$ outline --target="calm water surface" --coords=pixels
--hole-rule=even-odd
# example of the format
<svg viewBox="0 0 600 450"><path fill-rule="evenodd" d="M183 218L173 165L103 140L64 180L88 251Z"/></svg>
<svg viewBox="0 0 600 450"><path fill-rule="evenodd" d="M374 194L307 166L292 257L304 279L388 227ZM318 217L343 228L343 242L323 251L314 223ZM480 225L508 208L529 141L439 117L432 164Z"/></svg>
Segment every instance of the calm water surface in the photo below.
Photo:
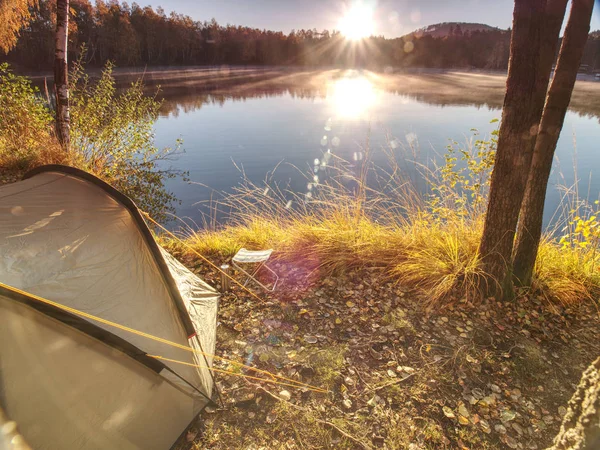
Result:
<svg viewBox="0 0 600 450"><path fill-rule="evenodd" d="M260 183L276 168L272 178L297 193L307 192L306 174L311 174L316 159L322 160L324 153L328 151L349 161L360 161L364 156L364 148L368 139L374 162L384 164L387 159L383 151L393 139L398 158L416 159L419 163L428 164L439 159L451 139L463 144L472 137L474 127L485 137L498 125L489 122L500 117L501 92L491 101L472 99L467 86L464 102L459 93L439 98L434 95L406 95L381 87L373 77L359 72L346 72L341 75L310 76L310 82L286 84L286 79L278 79L277 84L233 82L215 89L195 86L193 82L172 92L167 87L164 91L165 103L155 129L158 146L171 146L181 137L185 152L169 165L188 171L191 182L170 179L168 187L182 202L177 208L177 215L200 224L207 208L202 204L218 196L215 192L229 192L241 181L242 173L253 182ZM600 124L597 116L569 111L559 143L546 206L546 223L550 220L560 201L561 192L557 184L572 184L575 179L576 166L582 195L594 199L598 197L600 186L600 157L598 151ZM415 165L411 162L404 166L415 178ZM419 149L416 156L405 150L409 144Z"/></svg>

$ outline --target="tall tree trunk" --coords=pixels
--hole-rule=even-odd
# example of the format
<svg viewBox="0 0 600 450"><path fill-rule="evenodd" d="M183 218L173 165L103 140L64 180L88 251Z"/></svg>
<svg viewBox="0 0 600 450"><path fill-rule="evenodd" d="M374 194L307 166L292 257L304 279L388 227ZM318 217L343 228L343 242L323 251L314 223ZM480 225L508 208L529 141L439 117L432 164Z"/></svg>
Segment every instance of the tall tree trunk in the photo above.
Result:
<svg viewBox="0 0 600 450"><path fill-rule="evenodd" d="M558 38L566 7L566 0L515 0L515 4L506 95L504 101L495 165L492 173L489 199L482 238L479 250L484 270L491 276L486 288L488 294L512 295L512 283L508 275L519 211L525 190L552 65L558 44Z"/></svg>
<svg viewBox="0 0 600 450"><path fill-rule="evenodd" d="M515 281L526 286L530 285L542 231L543 212L547 186L557 142L561 131L588 35L594 2L593 0L573 0L568 22L563 39L557 65L545 105L537 138L532 162L517 229L517 236L513 264Z"/></svg>
<svg viewBox="0 0 600 450"><path fill-rule="evenodd" d="M576 391L569 402L567 411L559 432L555 438L552 446L546 450L596 450L600 448L600 357L587 368L582 377Z"/></svg>
<svg viewBox="0 0 600 450"><path fill-rule="evenodd" d="M68 75L67 49L68 45L68 24L69 0L57 0L57 13L55 43L54 81L56 97L56 125L58 137L65 150L68 151L70 139L69 133L70 129L69 106Z"/></svg>

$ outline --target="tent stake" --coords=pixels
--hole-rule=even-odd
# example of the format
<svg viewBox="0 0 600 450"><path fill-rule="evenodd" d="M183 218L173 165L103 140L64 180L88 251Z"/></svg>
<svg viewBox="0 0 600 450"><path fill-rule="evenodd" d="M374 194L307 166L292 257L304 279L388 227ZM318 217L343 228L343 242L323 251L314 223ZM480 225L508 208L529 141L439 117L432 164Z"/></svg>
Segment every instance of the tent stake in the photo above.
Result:
<svg viewBox="0 0 600 450"><path fill-rule="evenodd" d="M222 265L221 266L221 291L224 293L229 291L230 289L230 282L229 278L230 272L230 267L228 264L224 264Z"/></svg>

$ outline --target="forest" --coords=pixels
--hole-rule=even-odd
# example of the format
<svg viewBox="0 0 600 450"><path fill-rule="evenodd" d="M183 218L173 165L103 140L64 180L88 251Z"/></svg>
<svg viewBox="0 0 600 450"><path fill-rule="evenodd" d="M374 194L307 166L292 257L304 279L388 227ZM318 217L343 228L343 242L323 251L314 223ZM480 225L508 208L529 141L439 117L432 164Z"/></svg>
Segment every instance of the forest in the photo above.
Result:
<svg viewBox="0 0 600 450"><path fill-rule="evenodd" d="M135 3L98 0L94 5L88 0L72 0L70 4L69 49L71 60L77 59L85 44L86 62L89 67L102 66L109 60L118 66L217 65L221 64L362 67L381 69L388 67L455 68L502 70L507 68L509 55L510 31L488 27L484 30L462 31L460 25L450 28L450 33L431 33L431 26L399 38L388 39L381 36L373 36L358 42L347 41L338 31L293 30L288 34L278 31L264 30L242 26L220 25L216 20L202 21L173 12L168 15L162 8L143 7ZM4 58L15 67L37 71L53 67L56 2L43 1L32 12L34 19L21 33L17 46ZM597 32L590 34L582 62L592 69L600 67L600 37Z"/></svg>

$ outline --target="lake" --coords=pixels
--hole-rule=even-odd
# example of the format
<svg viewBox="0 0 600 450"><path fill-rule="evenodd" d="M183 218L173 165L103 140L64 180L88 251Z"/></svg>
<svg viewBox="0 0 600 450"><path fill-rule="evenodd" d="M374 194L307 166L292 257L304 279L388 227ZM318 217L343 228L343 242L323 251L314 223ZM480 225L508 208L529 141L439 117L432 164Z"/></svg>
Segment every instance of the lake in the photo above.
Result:
<svg viewBox="0 0 600 450"><path fill-rule="evenodd" d="M268 177L294 192L307 193L307 174L312 174L316 160L321 164L325 153L330 152L346 160L359 162L364 158L367 139L373 162L383 165L386 157L382 148L394 147L398 158L407 160L403 167L413 178L417 178L415 164L429 165L439 160L450 140L465 144L473 135L472 129L477 128L483 138L499 125L490 121L500 118L505 79L505 74L439 72L380 73L339 69L297 72L291 69L222 68L192 69L181 71L158 71L143 74L150 89L156 84L161 84L164 101L160 117L155 126L156 143L160 146L173 146L177 139L182 139L184 152L168 165L189 172L189 181L169 180L168 187L181 201L176 215L201 226L207 211L206 202L232 190L244 177L258 184ZM549 222L560 201L559 184L572 185L576 167L581 196L596 199L600 189L600 178L593 176L600 168L598 143L600 139L600 82L578 81L559 143L547 201L545 220ZM137 73L121 74L121 78L134 77ZM418 152L406 151L407 147L417 148Z"/></svg>

